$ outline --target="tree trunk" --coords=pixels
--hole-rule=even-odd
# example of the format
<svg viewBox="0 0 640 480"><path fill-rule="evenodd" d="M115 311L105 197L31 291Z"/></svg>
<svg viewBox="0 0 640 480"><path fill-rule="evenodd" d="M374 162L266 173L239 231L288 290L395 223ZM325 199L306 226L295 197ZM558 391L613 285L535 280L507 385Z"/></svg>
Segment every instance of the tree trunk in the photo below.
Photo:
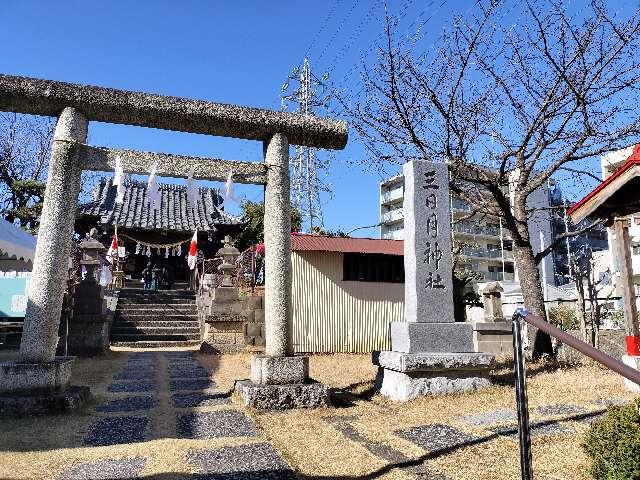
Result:
<svg viewBox="0 0 640 480"><path fill-rule="evenodd" d="M584 286L581 275L576 273L575 279L576 283L577 300L576 301L576 314L579 325L580 330L582 339L584 342L588 342L588 337L586 321L585 306Z"/></svg>
<svg viewBox="0 0 640 480"><path fill-rule="evenodd" d="M531 245L527 243L523 245L514 245L514 257L522 292L525 307L532 313L541 317L546 321L546 311L544 305L544 301L543 294L538 267L537 267ZM549 335L536 329L532 355L533 359L537 359L546 354L553 356L553 349L551 339Z"/></svg>

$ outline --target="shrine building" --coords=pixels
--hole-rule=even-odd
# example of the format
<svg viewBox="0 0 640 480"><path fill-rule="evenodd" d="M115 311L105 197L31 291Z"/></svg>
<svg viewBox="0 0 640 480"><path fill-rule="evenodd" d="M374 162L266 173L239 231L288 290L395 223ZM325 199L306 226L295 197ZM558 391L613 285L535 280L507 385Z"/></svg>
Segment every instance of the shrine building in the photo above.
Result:
<svg viewBox="0 0 640 480"><path fill-rule="evenodd" d="M160 208L154 211L147 199L147 182L127 181L123 203L116 203L117 189L111 178L102 178L93 189L90 202L78 206L74 231L83 236L95 227L100 231L100 239L105 246L110 245L117 226L118 245L125 248L126 255L120 264L128 281L141 279L141 272L150 260L154 265L167 266L176 282L188 282L189 270L186 259L190 241L195 231L198 230L198 250L207 258L213 258L226 234L236 238L245 224L241 218L226 213L218 189L202 187L198 189L197 206L192 210L187 198L187 189L184 185L168 184L157 184L160 195Z"/></svg>

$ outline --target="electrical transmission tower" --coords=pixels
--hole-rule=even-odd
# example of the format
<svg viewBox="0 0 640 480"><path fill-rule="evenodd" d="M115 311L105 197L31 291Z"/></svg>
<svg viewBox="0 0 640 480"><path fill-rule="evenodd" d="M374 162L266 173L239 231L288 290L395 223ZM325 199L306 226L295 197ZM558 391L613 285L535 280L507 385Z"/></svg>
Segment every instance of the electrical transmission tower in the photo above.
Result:
<svg viewBox="0 0 640 480"><path fill-rule="evenodd" d="M295 146L295 153L291 159L292 174L291 179L291 189L292 203L300 212L304 223L308 223L310 233L315 226L323 226L322 208L320 194L331 192L331 185L324 180L329 166L329 158L318 156L315 148L301 146ZM325 92L329 90L325 83L328 79L327 73L320 79L312 74L308 59L305 58L302 65L294 68L282 88L282 111L290 109L304 115L316 115L316 111L326 109L331 95Z"/></svg>

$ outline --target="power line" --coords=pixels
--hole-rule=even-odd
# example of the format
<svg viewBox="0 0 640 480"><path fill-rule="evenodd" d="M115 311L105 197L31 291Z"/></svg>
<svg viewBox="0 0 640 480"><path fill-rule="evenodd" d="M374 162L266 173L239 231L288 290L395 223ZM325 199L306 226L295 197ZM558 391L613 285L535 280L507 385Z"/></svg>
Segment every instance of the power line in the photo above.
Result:
<svg viewBox="0 0 640 480"><path fill-rule="evenodd" d="M311 50L328 24L330 18L334 15L337 8L339 4L339 0L334 0L332 7L326 16L319 29L307 47L304 52L304 56L308 58Z"/></svg>

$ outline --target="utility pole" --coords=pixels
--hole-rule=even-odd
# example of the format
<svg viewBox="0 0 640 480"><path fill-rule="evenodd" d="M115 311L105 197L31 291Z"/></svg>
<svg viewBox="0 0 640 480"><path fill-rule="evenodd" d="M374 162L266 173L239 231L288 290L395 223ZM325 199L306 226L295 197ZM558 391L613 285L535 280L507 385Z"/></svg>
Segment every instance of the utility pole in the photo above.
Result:
<svg viewBox="0 0 640 480"><path fill-rule="evenodd" d="M295 146L295 152L290 161L292 171L291 178L291 196L292 204L300 211L303 222L307 222L311 233L314 226L323 226L323 217L320 193L331 193L330 185L324 182L322 172L328 170L329 160L320 158L316 153L316 149L303 146ZM328 106L330 95L325 94L328 77L326 73L320 80L312 74L308 58L304 58L302 66L295 67L282 87L282 111L288 110L291 106L292 111L304 115L316 115L316 109L324 110Z"/></svg>

